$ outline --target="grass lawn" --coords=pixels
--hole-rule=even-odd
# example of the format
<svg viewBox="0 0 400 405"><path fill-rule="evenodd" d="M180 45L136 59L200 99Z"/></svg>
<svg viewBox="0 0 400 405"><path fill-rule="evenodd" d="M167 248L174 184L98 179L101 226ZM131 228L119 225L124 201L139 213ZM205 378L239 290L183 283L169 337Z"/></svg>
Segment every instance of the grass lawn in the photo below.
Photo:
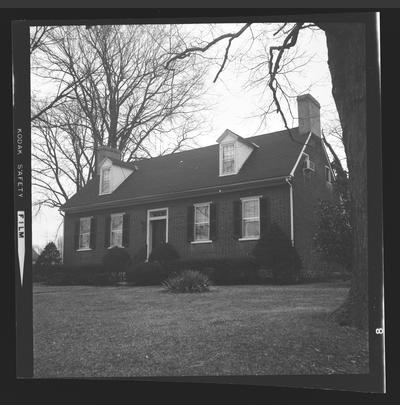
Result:
<svg viewBox="0 0 400 405"><path fill-rule="evenodd" d="M341 327L328 319L328 314L342 303L349 288L342 283L320 283L294 286L213 286L210 293L194 294L170 294L157 287L103 287L34 285L34 377L104 377L204 375L259 375L368 373L368 335L352 328Z"/></svg>

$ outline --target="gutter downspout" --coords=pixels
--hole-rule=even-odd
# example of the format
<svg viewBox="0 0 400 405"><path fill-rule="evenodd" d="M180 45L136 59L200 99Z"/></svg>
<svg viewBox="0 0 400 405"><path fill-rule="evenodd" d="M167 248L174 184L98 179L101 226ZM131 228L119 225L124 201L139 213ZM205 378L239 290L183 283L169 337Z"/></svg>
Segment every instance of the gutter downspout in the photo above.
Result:
<svg viewBox="0 0 400 405"><path fill-rule="evenodd" d="M291 237L291 241L293 247L294 245L294 216L293 197L293 186L292 182L293 176L290 175L285 179L289 186L290 200L290 217Z"/></svg>

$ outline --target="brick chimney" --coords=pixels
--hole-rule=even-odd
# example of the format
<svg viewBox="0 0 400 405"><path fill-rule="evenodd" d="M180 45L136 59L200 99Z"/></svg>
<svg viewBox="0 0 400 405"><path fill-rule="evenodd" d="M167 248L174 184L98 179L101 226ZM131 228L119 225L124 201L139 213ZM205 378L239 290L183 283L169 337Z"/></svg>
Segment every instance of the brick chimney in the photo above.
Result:
<svg viewBox="0 0 400 405"><path fill-rule="evenodd" d="M111 147L105 146L100 146L97 148L96 161L96 173L99 174L99 166L102 160L106 157L112 158L114 159L121 160L121 153L122 152L117 149Z"/></svg>
<svg viewBox="0 0 400 405"><path fill-rule="evenodd" d="M307 133L312 132L321 138L320 108L320 104L314 97L309 94L305 94L297 97L298 110L299 128L299 133Z"/></svg>

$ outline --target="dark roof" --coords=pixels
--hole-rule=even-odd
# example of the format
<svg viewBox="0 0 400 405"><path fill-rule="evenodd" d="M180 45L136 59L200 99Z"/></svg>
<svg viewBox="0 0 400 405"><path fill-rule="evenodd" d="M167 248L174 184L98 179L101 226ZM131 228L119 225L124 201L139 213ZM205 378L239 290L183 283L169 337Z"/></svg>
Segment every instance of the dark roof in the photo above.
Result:
<svg viewBox="0 0 400 405"><path fill-rule="evenodd" d="M251 139L253 138L244 138L241 136L228 129L226 129L222 135L217 139L217 143L218 142L227 135L229 134L233 135L238 138L241 142L252 147L253 148L256 146Z"/></svg>
<svg viewBox="0 0 400 405"><path fill-rule="evenodd" d="M68 209L72 208L77 209L91 204L104 203L121 200L150 197L156 195L171 193L179 193L202 188L215 187L258 180L276 178L289 175L309 134L299 134L297 127L290 131L296 141L292 141L287 130L246 138L250 142L255 142L260 148L255 148L237 175L219 176L219 148L218 144L162 156L124 164L133 169L135 164L137 168L113 193L106 195L99 195L99 175L94 176L84 188L70 198L62 208ZM121 161L116 163L121 165Z"/></svg>

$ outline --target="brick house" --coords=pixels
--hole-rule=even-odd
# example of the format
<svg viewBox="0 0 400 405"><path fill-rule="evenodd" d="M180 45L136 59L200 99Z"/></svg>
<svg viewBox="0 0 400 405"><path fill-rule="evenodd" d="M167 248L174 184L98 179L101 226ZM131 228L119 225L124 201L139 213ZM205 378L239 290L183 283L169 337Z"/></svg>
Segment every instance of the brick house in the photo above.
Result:
<svg viewBox="0 0 400 405"><path fill-rule="evenodd" d="M98 148L96 174L85 187L69 199L62 209L65 213L64 224L64 264L100 263L108 248L121 245L133 256L141 249L145 249L148 257L154 247L164 242L172 244L182 257L233 257L250 255L259 238L272 221L278 223L291 239L303 261L304 272L315 275L324 265L312 246L312 236L315 230L315 205L319 199L333 199L332 186L333 175L325 148L321 139L320 116L320 105L310 94L297 97L299 124L297 128L262 135L244 138L227 129L217 140L217 144L164 156L128 163L121 161L120 152L106 147Z"/></svg>

